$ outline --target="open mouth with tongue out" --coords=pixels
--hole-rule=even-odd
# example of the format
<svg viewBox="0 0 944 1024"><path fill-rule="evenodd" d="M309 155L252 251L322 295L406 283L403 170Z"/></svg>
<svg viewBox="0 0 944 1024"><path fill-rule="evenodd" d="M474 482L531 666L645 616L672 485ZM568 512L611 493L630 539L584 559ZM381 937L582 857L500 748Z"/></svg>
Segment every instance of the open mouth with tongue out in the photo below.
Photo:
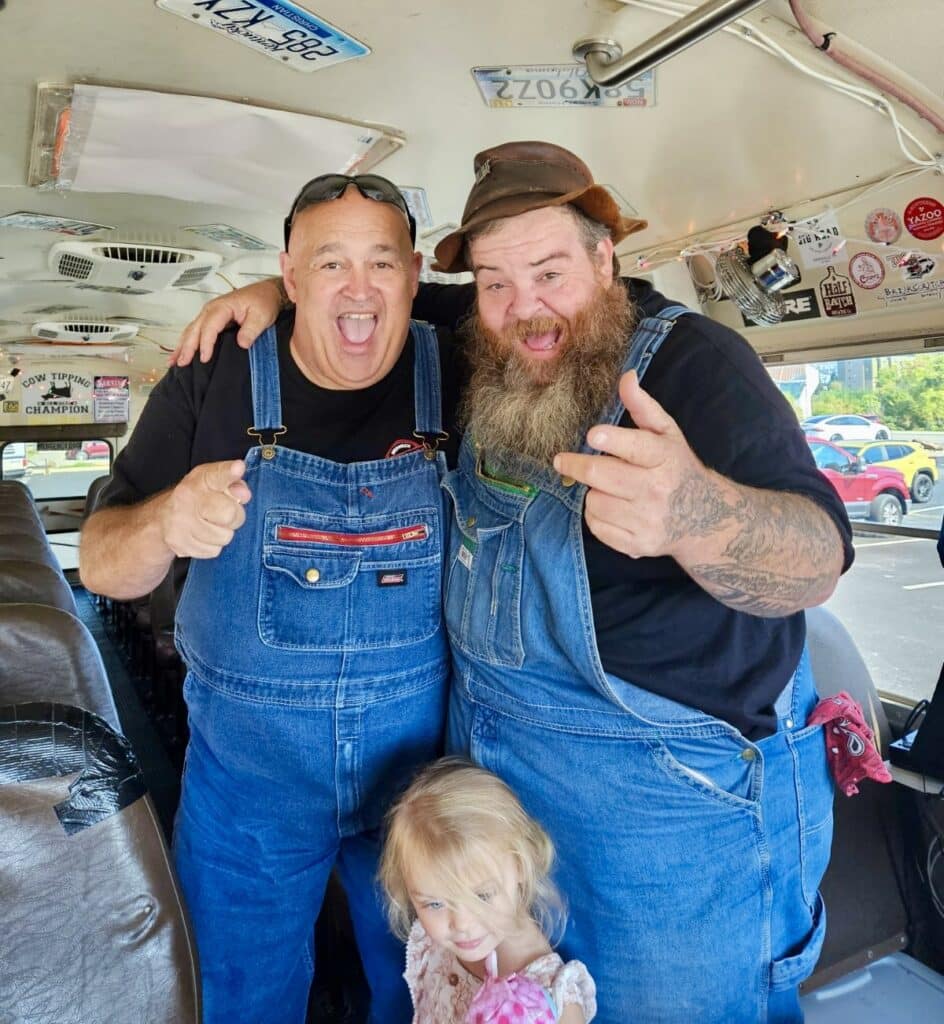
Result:
<svg viewBox="0 0 944 1024"><path fill-rule="evenodd" d="M364 346L370 341L377 325L378 319L376 313L358 312L342 313L336 320L339 331L346 343L355 346Z"/></svg>
<svg viewBox="0 0 944 1024"><path fill-rule="evenodd" d="M521 340L522 345L526 348L530 357L538 359L552 359L556 354L557 348L561 338L561 328L539 333L526 334Z"/></svg>

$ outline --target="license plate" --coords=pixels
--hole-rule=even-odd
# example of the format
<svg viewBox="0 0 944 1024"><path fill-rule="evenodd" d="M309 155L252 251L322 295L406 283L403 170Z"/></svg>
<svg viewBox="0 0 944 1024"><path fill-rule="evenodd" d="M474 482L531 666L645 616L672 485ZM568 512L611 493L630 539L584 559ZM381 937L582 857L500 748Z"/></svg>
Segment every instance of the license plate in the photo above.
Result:
<svg viewBox="0 0 944 1024"><path fill-rule="evenodd" d="M309 72L369 54L369 48L318 17L286 0L155 0L158 7L232 39L302 72Z"/></svg>
<svg viewBox="0 0 944 1024"><path fill-rule="evenodd" d="M654 74L651 70L619 86L603 87L592 81L584 64L566 65L483 67L472 68L472 72L486 105L493 108L530 107L650 107L655 105Z"/></svg>

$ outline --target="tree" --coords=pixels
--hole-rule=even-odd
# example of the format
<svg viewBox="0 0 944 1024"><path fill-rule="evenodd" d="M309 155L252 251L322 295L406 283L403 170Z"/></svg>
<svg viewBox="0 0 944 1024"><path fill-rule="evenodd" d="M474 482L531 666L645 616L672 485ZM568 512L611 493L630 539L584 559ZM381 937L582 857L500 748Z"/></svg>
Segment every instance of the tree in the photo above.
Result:
<svg viewBox="0 0 944 1024"><path fill-rule="evenodd" d="M889 366L881 368L876 389L887 424L901 430L944 430L944 354L924 354L897 360Z"/></svg>

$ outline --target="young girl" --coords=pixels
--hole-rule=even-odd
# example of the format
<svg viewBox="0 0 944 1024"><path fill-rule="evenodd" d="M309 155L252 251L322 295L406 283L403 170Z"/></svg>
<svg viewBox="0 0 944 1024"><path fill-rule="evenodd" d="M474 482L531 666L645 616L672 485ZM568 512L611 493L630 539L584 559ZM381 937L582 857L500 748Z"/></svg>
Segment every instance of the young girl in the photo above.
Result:
<svg viewBox="0 0 944 1024"><path fill-rule="evenodd" d="M379 875L388 897L391 926L408 941L405 977L411 991L415 1011L413 1024L488 1024L505 1020L520 1024L589 1024L596 1012L595 985L581 961L565 962L551 950L548 937L564 922L561 901L548 876L553 859L553 844L537 823L530 819L511 790L497 776L457 758L445 758L425 768L391 810Z"/></svg>

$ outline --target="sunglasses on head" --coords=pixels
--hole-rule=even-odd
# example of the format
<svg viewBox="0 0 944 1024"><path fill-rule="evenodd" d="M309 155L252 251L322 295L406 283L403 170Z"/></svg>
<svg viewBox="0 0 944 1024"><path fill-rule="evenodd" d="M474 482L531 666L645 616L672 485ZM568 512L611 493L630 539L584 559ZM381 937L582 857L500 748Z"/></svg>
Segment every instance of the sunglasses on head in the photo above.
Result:
<svg viewBox="0 0 944 1024"><path fill-rule="evenodd" d="M406 217L409 225L411 243L415 245L416 233L416 224L403 196L394 184L381 176L370 174L359 175L327 174L315 178L303 186L292 205L290 212L284 222L284 239L287 252L293 220L297 214L311 205L339 198L349 186L353 186L366 198L395 205Z"/></svg>

